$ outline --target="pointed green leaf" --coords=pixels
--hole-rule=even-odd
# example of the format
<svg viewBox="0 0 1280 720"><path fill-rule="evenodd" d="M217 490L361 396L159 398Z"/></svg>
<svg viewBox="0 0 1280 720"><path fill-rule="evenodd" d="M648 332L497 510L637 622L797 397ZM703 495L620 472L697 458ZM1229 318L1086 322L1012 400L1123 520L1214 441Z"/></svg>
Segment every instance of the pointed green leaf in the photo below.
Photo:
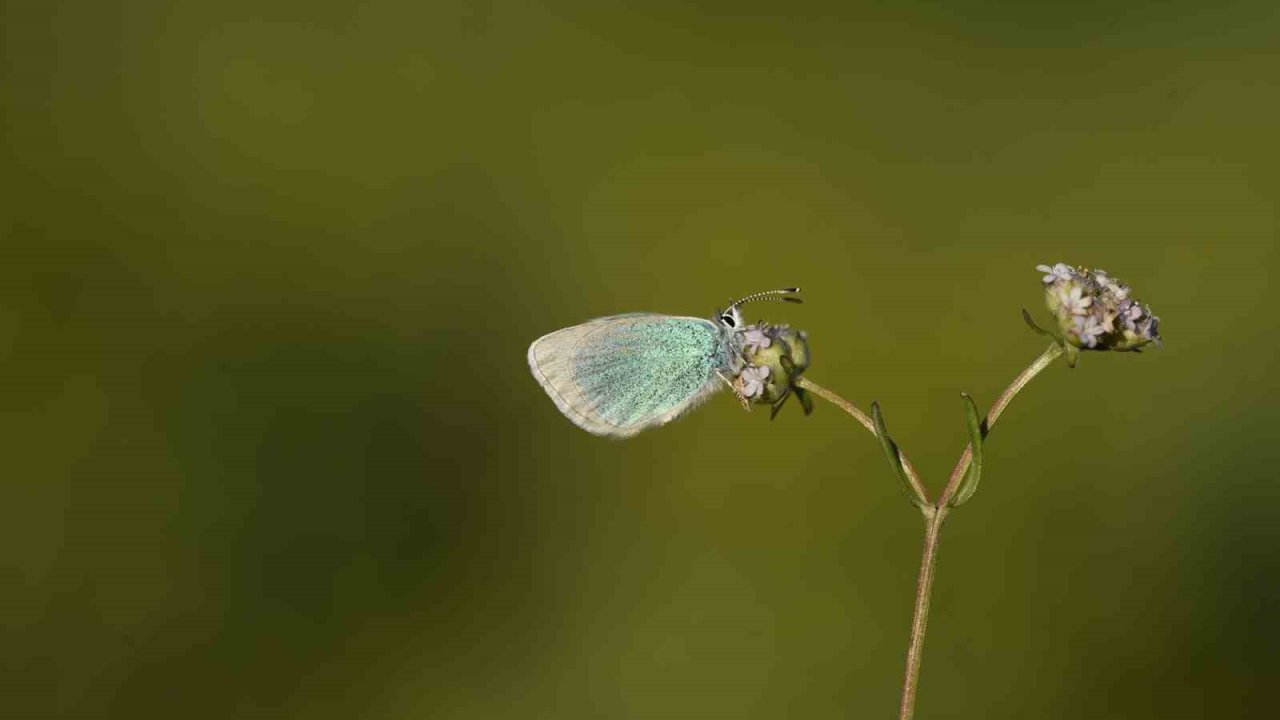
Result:
<svg viewBox="0 0 1280 720"><path fill-rule="evenodd" d="M1080 354L1080 350L1074 345L1064 342L1063 346L1065 350L1065 355L1066 361L1069 367L1074 368L1078 361Z"/></svg>
<svg viewBox="0 0 1280 720"><path fill-rule="evenodd" d="M789 392L784 395L771 405L770 416L771 421L774 419L786 401L790 394Z"/></svg>
<svg viewBox="0 0 1280 720"><path fill-rule="evenodd" d="M898 448L888 434L880 408L877 402L873 402L871 406L872 410L872 417L877 436L880 440L887 459L891 467L897 475L908 498L913 504L922 509L928 504L926 499L919 493L911 483L902 464Z"/></svg>
<svg viewBox="0 0 1280 720"><path fill-rule="evenodd" d="M1053 332L1040 327L1035 323L1030 314L1029 311L1024 308L1022 310L1022 316L1027 325L1038 334L1061 340L1057 334Z"/></svg>
<svg viewBox="0 0 1280 720"><path fill-rule="evenodd" d="M969 395L962 393L965 407L967 427L970 439L970 445L972 449L970 465L957 491L950 504L954 507L958 507L969 500L976 491L981 477L983 461L983 445L984 435L981 417L973 400Z"/></svg>
<svg viewBox="0 0 1280 720"><path fill-rule="evenodd" d="M813 411L814 405L812 398L806 391L797 387L792 390L800 402L806 416L810 415Z"/></svg>

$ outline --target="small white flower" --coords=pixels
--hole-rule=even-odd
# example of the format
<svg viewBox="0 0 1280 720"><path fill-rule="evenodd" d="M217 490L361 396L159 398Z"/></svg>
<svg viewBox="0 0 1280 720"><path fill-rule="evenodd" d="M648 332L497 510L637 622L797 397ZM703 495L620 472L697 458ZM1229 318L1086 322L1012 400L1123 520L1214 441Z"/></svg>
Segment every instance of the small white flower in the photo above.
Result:
<svg viewBox="0 0 1280 720"><path fill-rule="evenodd" d="M1141 306L1128 299L1123 299L1119 305L1121 321L1123 328L1133 333L1137 331L1136 323L1143 315Z"/></svg>
<svg viewBox="0 0 1280 720"><path fill-rule="evenodd" d="M1092 316L1082 317L1078 316L1073 318L1074 324L1073 331L1082 344L1091 348L1096 346L1099 339L1105 332L1103 327L1096 317Z"/></svg>
<svg viewBox="0 0 1280 720"><path fill-rule="evenodd" d="M1115 328L1114 321L1118 318L1117 314L1110 312L1104 312L1101 317L1100 324L1104 333L1109 334L1115 332Z"/></svg>
<svg viewBox="0 0 1280 720"><path fill-rule="evenodd" d="M1059 280L1070 280L1073 276L1073 272L1072 268L1064 263L1058 263L1053 266L1043 265L1036 266L1036 270L1046 274L1042 279L1045 284L1051 284Z"/></svg>
<svg viewBox="0 0 1280 720"><path fill-rule="evenodd" d="M750 353L755 353L762 349L770 347L773 341L763 331L759 326L749 326L743 331L742 344L744 350Z"/></svg>
<svg viewBox="0 0 1280 720"><path fill-rule="evenodd" d="M755 397L763 393L766 379L770 376L770 368L766 366L748 366L743 369L739 375L740 388L743 396L749 398Z"/></svg>
<svg viewBox="0 0 1280 720"><path fill-rule="evenodd" d="M1092 297L1085 296L1083 288L1078 285L1068 286L1064 285L1055 289L1057 298L1064 311L1071 315L1085 315L1093 301Z"/></svg>

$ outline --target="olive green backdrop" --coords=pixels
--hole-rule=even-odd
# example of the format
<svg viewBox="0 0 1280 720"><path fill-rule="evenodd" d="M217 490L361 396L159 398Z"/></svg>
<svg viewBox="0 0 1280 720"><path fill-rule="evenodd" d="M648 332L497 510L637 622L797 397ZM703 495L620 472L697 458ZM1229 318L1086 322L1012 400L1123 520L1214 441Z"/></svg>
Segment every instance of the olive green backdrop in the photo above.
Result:
<svg viewBox="0 0 1280 720"><path fill-rule="evenodd" d="M754 4L466 2L4 2L0 184L0 703L9 718L885 718L895 713L922 528L869 435L827 404L805 419L792 404L773 422L722 395L683 421L622 443L591 437L564 420L526 371L525 348L537 335L596 316L638 310L705 315L735 295L800 283L807 305L754 305L748 314L808 329L815 360L809 375L865 406L879 399L898 439L936 489L965 442L961 389L985 407L1043 345L1018 318L1023 305L1045 318L1036 263L1064 261L1110 269L1162 316L1166 348L1141 355L1086 355L1076 370L1056 365L1017 399L991 438L983 489L946 526L918 718L1258 717L1277 701L1278 393L1275 301L1280 185L1280 9L1272 2Z"/></svg>

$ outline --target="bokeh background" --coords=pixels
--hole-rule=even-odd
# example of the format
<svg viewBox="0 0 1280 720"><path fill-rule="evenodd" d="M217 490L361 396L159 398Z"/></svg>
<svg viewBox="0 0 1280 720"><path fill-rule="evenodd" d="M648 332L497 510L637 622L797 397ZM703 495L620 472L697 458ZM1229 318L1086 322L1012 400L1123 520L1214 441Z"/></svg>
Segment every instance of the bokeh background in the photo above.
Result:
<svg viewBox="0 0 1280 720"><path fill-rule="evenodd" d="M827 404L805 419L793 403L774 423L722 396L683 421L621 443L588 436L563 419L526 371L525 348L537 335L599 315L638 310L704 315L736 295L795 283L805 287L805 306L755 305L748 314L808 329L815 359L810 376L865 406L878 399L898 440L937 489L965 441L960 390L986 406L1043 345L1018 318L1023 305L1045 318L1036 263L1060 261L1103 267L1131 284L1163 319L1164 350L1136 355L1086 355L1078 369L1055 366L1018 398L991 438L982 490L945 528L918 718L1261 717L1277 703L1278 389L1275 285L1280 187L1280 8L1273 2L888 2L819 4L542 2L70 2L4 1L0 184L0 704L11 718L889 718L896 710L922 528L869 435Z"/></svg>

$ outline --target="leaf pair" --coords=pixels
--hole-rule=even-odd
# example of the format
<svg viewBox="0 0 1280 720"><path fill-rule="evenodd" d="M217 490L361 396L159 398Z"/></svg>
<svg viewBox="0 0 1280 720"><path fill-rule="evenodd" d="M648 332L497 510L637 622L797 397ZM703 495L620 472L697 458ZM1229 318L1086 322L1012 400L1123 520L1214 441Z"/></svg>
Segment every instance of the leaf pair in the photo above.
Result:
<svg viewBox="0 0 1280 720"><path fill-rule="evenodd" d="M981 477L983 458L984 423L972 398L967 394L962 394L966 415L966 423L970 439L971 461L963 479L949 503L950 507L957 507L968 501L976 491ZM872 419L876 434L880 440L887 460L897 476L908 499L917 507L923 509L932 506L917 484L912 482L903 463L901 453L889 434L878 402L872 402Z"/></svg>

